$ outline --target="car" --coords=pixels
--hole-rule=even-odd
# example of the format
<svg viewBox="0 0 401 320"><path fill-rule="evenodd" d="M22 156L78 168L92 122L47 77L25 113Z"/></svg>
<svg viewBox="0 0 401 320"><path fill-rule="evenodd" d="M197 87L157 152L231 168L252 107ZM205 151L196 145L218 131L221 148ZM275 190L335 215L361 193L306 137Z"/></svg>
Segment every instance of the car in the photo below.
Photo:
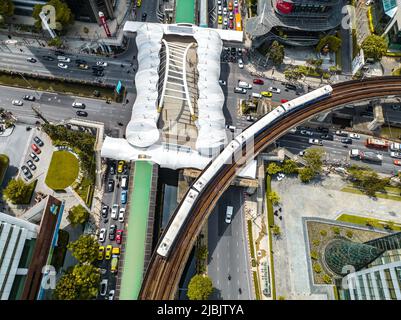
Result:
<svg viewBox="0 0 401 320"><path fill-rule="evenodd" d="M395 158L397 158L401 159L401 153L399 152L390 152L390 157Z"/></svg>
<svg viewBox="0 0 401 320"><path fill-rule="evenodd" d="M243 61L240 57L238 60L238 64L239 68L243 69L244 67Z"/></svg>
<svg viewBox="0 0 401 320"><path fill-rule="evenodd" d="M43 59L49 61L54 61L54 58L50 56L43 56Z"/></svg>
<svg viewBox="0 0 401 320"><path fill-rule="evenodd" d="M116 242L117 244L121 244L122 241L123 231L122 229L118 229L116 233Z"/></svg>
<svg viewBox="0 0 401 320"><path fill-rule="evenodd" d="M98 254L98 258L96 258L100 261L103 260L104 256L105 247L103 246L99 246Z"/></svg>
<svg viewBox="0 0 401 320"><path fill-rule="evenodd" d="M68 67L69 66L63 63L58 63L58 67L63 69L67 69Z"/></svg>
<svg viewBox="0 0 401 320"><path fill-rule="evenodd" d="M234 89L234 93L238 93L245 94L247 93L247 90L245 88L235 87Z"/></svg>
<svg viewBox="0 0 401 320"><path fill-rule="evenodd" d="M222 2L221 0L217 0L217 5L221 6Z"/></svg>
<svg viewBox="0 0 401 320"><path fill-rule="evenodd" d="M36 63L38 61L34 58L30 57L31 58L27 58L27 61L32 63Z"/></svg>
<svg viewBox="0 0 401 320"><path fill-rule="evenodd" d="M96 70L96 72L99 71L103 71L104 69L104 67L96 65L94 65L91 67L95 73Z"/></svg>
<svg viewBox="0 0 401 320"><path fill-rule="evenodd" d="M30 155L31 158L36 162L38 162L40 159L39 158L35 153L31 152Z"/></svg>
<svg viewBox="0 0 401 320"><path fill-rule="evenodd" d="M108 216L109 210L109 206L107 205L103 205L102 208L102 217L105 218Z"/></svg>
<svg viewBox="0 0 401 320"><path fill-rule="evenodd" d="M83 103L79 102L73 102L72 105L73 108L85 109L86 107L87 106Z"/></svg>
<svg viewBox="0 0 401 320"><path fill-rule="evenodd" d="M302 135L313 136L314 133L310 131L306 130L301 130L300 133Z"/></svg>
<svg viewBox="0 0 401 320"><path fill-rule="evenodd" d="M108 281L107 279L103 279L100 284L100 294L101 296L105 296L107 291Z"/></svg>
<svg viewBox="0 0 401 320"><path fill-rule="evenodd" d="M350 133L349 136L352 140L353 139L359 140L361 138L359 134L355 133Z"/></svg>
<svg viewBox="0 0 401 320"><path fill-rule="evenodd" d="M226 127L225 125L226 129L231 130L229 131L235 132L236 128L235 126L231 125L226 125Z"/></svg>
<svg viewBox="0 0 401 320"><path fill-rule="evenodd" d="M370 6L374 1L375 0L367 0L365 3L366 6Z"/></svg>
<svg viewBox="0 0 401 320"><path fill-rule="evenodd" d="M231 206L227 206L226 212L226 216L225 221L227 224L230 224L232 219L233 211L233 207Z"/></svg>
<svg viewBox="0 0 401 320"><path fill-rule="evenodd" d="M246 118L247 121L253 122L257 120L257 118L250 115L249 114Z"/></svg>
<svg viewBox="0 0 401 320"><path fill-rule="evenodd" d="M261 79L253 79L253 83L256 84L260 85L264 85L264 81Z"/></svg>
<svg viewBox="0 0 401 320"><path fill-rule="evenodd" d="M231 20L235 19L234 18L233 12L229 12L229 19Z"/></svg>
<svg viewBox="0 0 401 320"><path fill-rule="evenodd" d="M233 20L229 20L229 28L232 29L234 28L234 24Z"/></svg>
<svg viewBox="0 0 401 320"><path fill-rule="evenodd" d="M337 136L348 137L348 133L346 132L341 130L337 130L336 132L335 130L335 133Z"/></svg>
<svg viewBox="0 0 401 320"><path fill-rule="evenodd" d="M35 144L32 144L31 147L36 154L40 154L41 152L40 148Z"/></svg>
<svg viewBox="0 0 401 320"><path fill-rule="evenodd" d="M141 21L146 21L147 17L147 13L145 11L142 15Z"/></svg>
<svg viewBox="0 0 401 320"><path fill-rule="evenodd" d="M12 100L12 104L16 106L22 106L23 104L24 103L20 100Z"/></svg>
<svg viewBox="0 0 401 320"><path fill-rule="evenodd" d="M61 55L57 57L58 61L69 63L71 62L71 59L67 57Z"/></svg>
<svg viewBox="0 0 401 320"><path fill-rule="evenodd" d="M227 15L227 7L223 7L223 15Z"/></svg>
<svg viewBox="0 0 401 320"><path fill-rule="evenodd" d="M352 139L350 138L343 138L339 141L341 141L341 143L348 144L352 144Z"/></svg>
<svg viewBox="0 0 401 320"><path fill-rule="evenodd" d="M139 7L141 7L141 0L137 0L136 6Z"/></svg>
<svg viewBox="0 0 401 320"><path fill-rule="evenodd" d="M276 179L279 181L284 180L282 179L286 176L285 175L284 173L278 173Z"/></svg>
<svg viewBox="0 0 401 320"><path fill-rule="evenodd" d="M107 245L106 247L105 254L105 258L106 260L110 260L111 259L112 251L112 247L113 249L112 245Z"/></svg>
<svg viewBox="0 0 401 320"><path fill-rule="evenodd" d="M125 208L120 208L119 213L118 221L120 222L124 222Z"/></svg>
<svg viewBox="0 0 401 320"><path fill-rule="evenodd" d="M279 94L281 91L279 88L273 87L269 87L268 91L269 90L271 92Z"/></svg>
<svg viewBox="0 0 401 320"><path fill-rule="evenodd" d="M223 19L223 24L224 26L228 26L228 20L225 16Z"/></svg>
<svg viewBox="0 0 401 320"><path fill-rule="evenodd" d="M322 146L323 144L322 140L316 139L311 139L313 138L309 139L309 143L311 144L318 145Z"/></svg>
<svg viewBox="0 0 401 320"><path fill-rule="evenodd" d="M112 273L116 273L118 270L118 257L114 255L113 254L112 258L110 270Z"/></svg>
<svg viewBox="0 0 401 320"><path fill-rule="evenodd" d="M286 99L281 99L280 101L281 103L285 103L289 101Z"/></svg>
<svg viewBox="0 0 401 320"><path fill-rule="evenodd" d="M118 204L113 204L111 214L111 218L115 220L117 219L118 210L119 206Z"/></svg>
<svg viewBox="0 0 401 320"><path fill-rule="evenodd" d="M40 147L43 147L44 145L43 141L37 136L36 135L33 139L36 144Z"/></svg>
<svg viewBox="0 0 401 320"><path fill-rule="evenodd" d="M30 95L25 95L24 97L23 95L23 100L31 101L35 101L36 99L34 96Z"/></svg>
<svg viewBox="0 0 401 320"><path fill-rule="evenodd" d="M127 190L123 190L121 193L121 202L122 204L126 204L127 200Z"/></svg>
<svg viewBox="0 0 401 320"><path fill-rule="evenodd" d="M326 140L332 140L330 141L334 140L334 139L333 135L329 134L324 134L320 136L321 139Z"/></svg>
<svg viewBox="0 0 401 320"><path fill-rule="evenodd" d="M297 154L302 157L305 155L305 151L301 151Z"/></svg>
<svg viewBox="0 0 401 320"><path fill-rule="evenodd" d="M96 64L97 66L106 67L108 66L108 63L103 61L97 61Z"/></svg>
<svg viewBox="0 0 401 320"><path fill-rule="evenodd" d="M219 84L222 86L226 86L226 81L222 80L219 80Z"/></svg>
<svg viewBox="0 0 401 320"><path fill-rule="evenodd" d="M218 16L218 24L222 24L223 22L223 18L221 14L219 15Z"/></svg>
<svg viewBox="0 0 401 320"><path fill-rule="evenodd" d="M99 240L102 244L105 240L107 232L105 228L101 228L99 235Z"/></svg>
<svg viewBox="0 0 401 320"><path fill-rule="evenodd" d="M125 161L121 160L119 161L118 162L117 173L122 173L124 169Z"/></svg>
<svg viewBox="0 0 401 320"><path fill-rule="evenodd" d="M233 5L231 1L228 3L228 8L231 12L233 9Z"/></svg>
<svg viewBox="0 0 401 320"><path fill-rule="evenodd" d="M27 164L31 170L36 170L37 167L36 166L33 162L32 160L29 160L28 159Z"/></svg>
<svg viewBox="0 0 401 320"><path fill-rule="evenodd" d="M272 97L272 93L268 91L263 91L259 93L264 97Z"/></svg>
<svg viewBox="0 0 401 320"><path fill-rule="evenodd" d="M78 67L80 69L86 70L90 68L89 67L87 64L79 64Z"/></svg>
<svg viewBox="0 0 401 320"><path fill-rule="evenodd" d="M111 290L109 291L108 300L114 300L115 290Z"/></svg>
<svg viewBox="0 0 401 320"><path fill-rule="evenodd" d="M109 232L109 240L113 241L115 238L116 229L116 225L112 224L114 225L110 225Z"/></svg>
<svg viewBox="0 0 401 320"><path fill-rule="evenodd" d="M114 180L110 179L109 180L107 186L107 191L109 192L113 192L114 190Z"/></svg>
<svg viewBox="0 0 401 320"><path fill-rule="evenodd" d="M325 127L320 127L320 126L316 128L316 131L324 133L329 133L329 129Z"/></svg>
<svg viewBox="0 0 401 320"><path fill-rule="evenodd" d="M33 177L31 172L30 171L27 166L23 165L21 168L22 171L26 178L27 177L29 179L31 179Z"/></svg>
<svg viewBox="0 0 401 320"><path fill-rule="evenodd" d="M401 160L395 160L393 161L394 165L401 166Z"/></svg>
<svg viewBox="0 0 401 320"><path fill-rule="evenodd" d="M296 90L297 89L296 85L288 83L286 83L285 86L287 89L292 90Z"/></svg>
<svg viewBox="0 0 401 320"><path fill-rule="evenodd" d="M116 169L114 160L110 165L109 169L110 175L115 175L116 173Z"/></svg>
<svg viewBox="0 0 401 320"><path fill-rule="evenodd" d="M237 8L238 6L238 0L234 0L234 7Z"/></svg>
<svg viewBox="0 0 401 320"><path fill-rule="evenodd" d="M57 55L65 55L65 53L63 51L59 50L55 50L54 54Z"/></svg>
<svg viewBox="0 0 401 320"><path fill-rule="evenodd" d="M222 6L218 6L218 15L221 16L222 16Z"/></svg>
<svg viewBox="0 0 401 320"><path fill-rule="evenodd" d="M87 117L88 115L89 114L85 111L76 111L76 115L78 116Z"/></svg>

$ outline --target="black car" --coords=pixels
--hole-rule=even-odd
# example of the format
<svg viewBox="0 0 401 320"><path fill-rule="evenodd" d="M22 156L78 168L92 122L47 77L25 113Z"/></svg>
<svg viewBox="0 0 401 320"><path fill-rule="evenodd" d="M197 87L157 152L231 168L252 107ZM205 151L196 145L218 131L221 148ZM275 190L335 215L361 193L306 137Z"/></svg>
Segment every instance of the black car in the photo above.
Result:
<svg viewBox="0 0 401 320"><path fill-rule="evenodd" d="M102 207L102 216L103 218L107 218L109 211L109 206L105 205Z"/></svg>
<svg viewBox="0 0 401 320"><path fill-rule="evenodd" d="M23 100L31 101L35 101L37 99L33 96L29 95L25 95L23 98Z"/></svg>
<svg viewBox="0 0 401 320"><path fill-rule="evenodd" d="M111 225L109 229L109 240L113 240L115 239L116 229L116 225Z"/></svg>
<svg viewBox="0 0 401 320"><path fill-rule="evenodd" d="M341 141L342 143L347 144L352 144L352 139L350 138L342 138Z"/></svg>
<svg viewBox="0 0 401 320"><path fill-rule="evenodd" d="M50 56L43 56L43 59L49 61L54 61L54 58Z"/></svg>
<svg viewBox="0 0 401 320"><path fill-rule="evenodd" d="M114 180L109 179L111 180L108 181L107 190L109 192L113 192L114 190Z"/></svg>
<svg viewBox="0 0 401 320"><path fill-rule="evenodd" d="M292 84L286 83L285 86L287 89L291 90L295 90L298 88L296 86Z"/></svg>
<svg viewBox="0 0 401 320"><path fill-rule="evenodd" d="M36 166L33 162L32 160L29 160L28 159L27 164L31 170L36 170L37 167Z"/></svg>
<svg viewBox="0 0 401 320"><path fill-rule="evenodd" d="M143 13L142 15L142 19L140 20L145 21L146 21L147 15L147 13Z"/></svg>
<svg viewBox="0 0 401 320"><path fill-rule="evenodd" d="M27 61L32 63L36 63L38 61L36 59L31 57L32 58L28 58Z"/></svg>
<svg viewBox="0 0 401 320"><path fill-rule="evenodd" d="M27 166L26 167L25 165L21 167L21 169L24 175L29 179L31 179L33 177L30 171Z"/></svg>
<svg viewBox="0 0 401 320"><path fill-rule="evenodd" d="M104 67L96 65L93 65L91 68L94 70L98 70L103 71L104 69Z"/></svg>
<svg viewBox="0 0 401 320"><path fill-rule="evenodd" d="M82 111L78 110L80 111L76 111L76 115L84 117L87 117L88 115L89 114L85 111Z"/></svg>
<svg viewBox="0 0 401 320"><path fill-rule="evenodd" d="M329 129L324 127L317 127L316 129L318 132L327 133L329 132Z"/></svg>
<svg viewBox="0 0 401 320"><path fill-rule="evenodd" d="M43 142L39 137L35 136L33 140L34 140L37 145L41 147L45 145L44 144Z"/></svg>
<svg viewBox="0 0 401 320"><path fill-rule="evenodd" d="M333 141L334 139L333 135L328 134L324 134L319 137L324 140L328 140Z"/></svg>
<svg viewBox="0 0 401 320"><path fill-rule="evenodd" d="M115 175L116 173L116 169L115 164L113 161L110 166L110 173L111 175Z"/></svg>

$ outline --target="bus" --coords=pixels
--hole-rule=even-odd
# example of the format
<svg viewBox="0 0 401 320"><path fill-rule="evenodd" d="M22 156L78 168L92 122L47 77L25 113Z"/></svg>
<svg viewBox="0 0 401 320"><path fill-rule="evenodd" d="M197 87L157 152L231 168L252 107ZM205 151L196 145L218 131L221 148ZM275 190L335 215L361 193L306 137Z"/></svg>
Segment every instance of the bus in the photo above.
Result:
<svg viewBox="0 0 401 320"><path fill-rule="evenodd" d="M239 13L235 13L235 30L238 31L242 31L242 23L241 14Z"/></svg>
<svg viewBox="0 0 401 320"><path fill-rule="evenodd" d="M382 139L372 138L368 138L365 143L366 147L376 148L377 149L388 150L389 145L389 141L384 140Z"/></svg>

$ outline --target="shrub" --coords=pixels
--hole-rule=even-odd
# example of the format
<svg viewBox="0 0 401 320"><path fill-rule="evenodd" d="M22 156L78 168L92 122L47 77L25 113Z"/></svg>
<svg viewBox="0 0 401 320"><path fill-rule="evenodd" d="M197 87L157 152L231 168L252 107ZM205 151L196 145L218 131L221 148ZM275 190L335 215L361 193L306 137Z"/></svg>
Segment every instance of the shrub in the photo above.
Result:
<svg viewBox="0 0 401 320"><path fill-rule="evenodd" d="M327 235L327 231L325 230L321 230L320 232L321 236L325 237Z"/></svg>
<svg viewBox="0 0 401 320"><path fill-rule="evenodd" d="M324 275L323 276L323 281L327 284L331 284L332 282L332 281L331 277L326 274Z"/></svg>
<svg viewBox="0 0 401 320"><path fill-rule="evenodd" d="M318 255L317 251L311 251L310 253L311 259L316 260L318 260Z"/></svg>
<svg viewBox="0 0 401 320"><path fill-rule="evenodd" d="M285 300L285 297L284 296L280 296L279 295L278 300Z"/></svg>
<svg viewBox="0 0 401 320"><path fill-rule="evenodd" d="M332 229L335 235L336 233L337 235L340 234L340 228L338 227L333 227Z"/></svg>
<svg viewBox="0 0 401 320"><path fill-rule="evenodd" d="M320 273L322 272L322 268L320 264L318 263L314 263L313 265L313 269L316 273Z"/></svg>
<svg viewBox="0 0 401 320"><path fill-rule="evenodd" d="M346 236L349 238L352 238L353 236L353 232L349 230L346 232Z"/></svg>
<svg viewBox="0 0 401 320"><path fill-rule="evenodd" d="M314 239L312 242L313 245L315 246L319 246L320 244L320 240L318 239Z"/></svg>

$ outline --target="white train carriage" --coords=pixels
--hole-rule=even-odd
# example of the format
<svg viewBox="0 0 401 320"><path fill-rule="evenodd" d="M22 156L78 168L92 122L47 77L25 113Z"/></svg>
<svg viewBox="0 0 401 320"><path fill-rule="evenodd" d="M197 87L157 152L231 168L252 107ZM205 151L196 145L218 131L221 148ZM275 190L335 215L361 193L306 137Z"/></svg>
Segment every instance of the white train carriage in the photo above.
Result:
<svg viewBox="0 0 401 320"><path fill-rule="evenodd" d="M294 99L283 104L282 105L283 108L287 111L291 111L299 107L313 103L314 103L331 95L331 94L333 90L331 86L327 85L320 88L310 92L300 97Z"/></svg>
<svg viewBox="0 0 401 320"><path fill-rule="evenodd" d="M212 160L212 162L209 166L200 176L193 185L192 188L200 192L203 190L203 189L220 169L222 168L224 164L232 164L233 155L239 150L240 150L241 146L237 141L233 140L227 145L224 149L216 158Z"/></svg>
<svg viewBox="0 0 401 320"><path fill-rule="evenodd" d="M188 193L174 218L165 235L157 250L157 253L165 258L167 256L180 230L184 224L192 207L193 204L196 200L199 194L196 190L191 189Z"/></svg>

